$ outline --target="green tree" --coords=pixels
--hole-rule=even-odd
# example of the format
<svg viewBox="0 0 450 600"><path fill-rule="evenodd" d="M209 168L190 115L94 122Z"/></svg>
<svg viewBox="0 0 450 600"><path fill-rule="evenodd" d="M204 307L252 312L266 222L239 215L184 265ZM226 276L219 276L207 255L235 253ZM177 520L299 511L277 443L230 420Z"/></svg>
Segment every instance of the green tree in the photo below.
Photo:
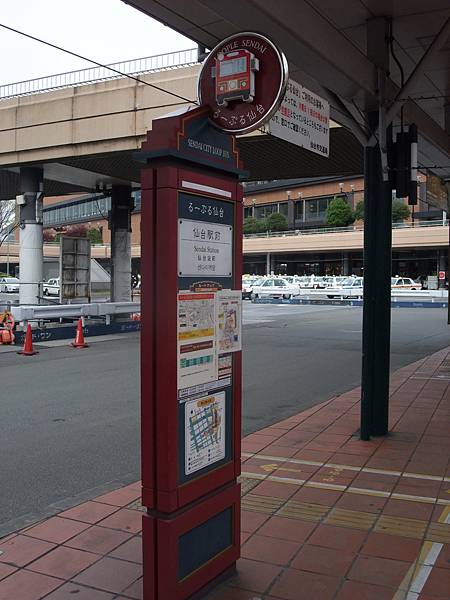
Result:
<svg viewBox="0 0 450 600"><path fill-rule="evenodd" d="M397 223L401 222L410 217L410 210L407 205L406 206L402 200L395 199L392 203L392 222Z"/></svg>
<svg viewBox="0 0 450 600"><path fill-rule="evenodd" d="M347 226L354 222L354 216L351 208L344 198L340 197L335 197L330 203L326 212L326 224L332 227L342 227Z"/></svg>
<svg viewBox="0 0 450 600"><path fill-rule="evenodd" d="M354 213L354 219L357 220L364 220L364 201L360 200L356 205Z"/></svg>
<svg viewBox="0 0 450 600"><path fill-rule="evenodd" d="M258 233L263 232L267 230L266 225L266 220L258 220L253 217L248 217L244 219L243 228L243 233L245 234Z"/></svg>
<svg viewBox="0 0 450 600"><path fill-rule="evenodd" d="M266 229L270 231L285 231L288 229L288 225L286 217L282 214L277 212L273 212L266 220Z"/></svg>
<svg viewBox="0 0 450 600"><path fill-rule="evenodd" d="M100 229L101 228L89 228L87 234L88 239L90 240L92 244L102 244L103 242L102 233Z"/></svg>

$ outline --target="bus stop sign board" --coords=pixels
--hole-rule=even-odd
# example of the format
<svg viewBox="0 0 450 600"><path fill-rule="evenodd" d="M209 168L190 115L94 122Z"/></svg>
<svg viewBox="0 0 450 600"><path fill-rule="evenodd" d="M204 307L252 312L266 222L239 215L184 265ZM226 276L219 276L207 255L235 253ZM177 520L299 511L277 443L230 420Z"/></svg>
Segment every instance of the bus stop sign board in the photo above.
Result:
<svg viewBox="0 0 450 600"><path fill-rule="evenodd" d="M240 472L241 393L241 355L242 193L238 178L241 170L233 137L214 128L209 121L210 107L200 107L184 114L155 121L138 158L147 164L142 169L142 330L141 334L142 454L142 501L147 510L143 519L144 574L144 599L175 600L187 598L232 567L239 555L240 490L237 478Z"/></svg>
<svg viewBox="0 0 450 600"><path fill-rule="evenodd" d="M141 409L142 413L142 502L146 509L143 520L144 600L185 600L234 568L240 549L240 484L241 408L242 220L242 190L238 179L243 174L232 133L252 130L271 117L282 100L287 80L285 58L269 40L257 34L244 33L228 38L210 53L203 66L199 81L200 107L169 117L155 120L137 159L144 163L141 173L142 205Z"/></svg>

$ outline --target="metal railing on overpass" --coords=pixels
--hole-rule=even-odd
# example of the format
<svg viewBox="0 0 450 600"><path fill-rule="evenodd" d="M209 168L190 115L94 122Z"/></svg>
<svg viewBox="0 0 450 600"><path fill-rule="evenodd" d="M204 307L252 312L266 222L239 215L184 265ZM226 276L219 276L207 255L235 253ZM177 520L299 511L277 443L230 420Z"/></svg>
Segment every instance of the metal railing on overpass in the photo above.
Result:
<svg viewBox="0 0 450 600"><path fill-rule="evenodd" d="M269 231L258 233L244 234L244 238L255 238L278 237L298 236L318 234L341 233L357 231L363 231L364 227L363 225L350 225L352 226L340 227L325 227L319 228L297 229L282 231ZM449 220L443 220L436 221L420 221L396 223L392 223L392 229L410 229L428 227L444 227L449 224Z"/></svg>
<svg viewBox="0 0 450 600"><path fill-rule="evenodd" d="M198 60L198 52L197 48L190 49L140 58L114 63L101 67L97 66L79 70L42 77L8 84L0 85L0 99L4 99L50 91L58 89L85 85L107 80L119 79L124 76L113 72L111 68L126 75L135 75L174 69L197 64Z"/></svg>

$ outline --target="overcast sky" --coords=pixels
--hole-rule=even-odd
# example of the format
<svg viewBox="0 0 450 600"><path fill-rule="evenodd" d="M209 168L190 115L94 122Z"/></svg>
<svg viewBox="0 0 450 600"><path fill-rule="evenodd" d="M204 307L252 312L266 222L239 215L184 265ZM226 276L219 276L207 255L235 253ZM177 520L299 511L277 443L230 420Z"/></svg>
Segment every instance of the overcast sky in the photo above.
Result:
<svg viewBox="0 0 450 600"><path fill-rule="evenodd" d="M168 28L119 0L0 0L0 23L25 32L103 63L108 63L195 47L195 43ZM69 55L43 45L0 27L0 85L93 66Z"/></svg>

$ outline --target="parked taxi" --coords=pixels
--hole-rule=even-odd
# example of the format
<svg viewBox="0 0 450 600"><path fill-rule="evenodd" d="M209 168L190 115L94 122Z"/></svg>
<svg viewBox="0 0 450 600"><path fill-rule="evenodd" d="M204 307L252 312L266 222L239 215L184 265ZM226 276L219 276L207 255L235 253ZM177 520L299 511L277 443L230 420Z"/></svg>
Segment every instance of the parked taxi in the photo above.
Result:
<svg viewBox="0 0 450 600"><path fill-rule="evenodd" d="M421 290L421 285L415 282L413 279L405 277L391 277L391 289L396 290Z"/></svg>

